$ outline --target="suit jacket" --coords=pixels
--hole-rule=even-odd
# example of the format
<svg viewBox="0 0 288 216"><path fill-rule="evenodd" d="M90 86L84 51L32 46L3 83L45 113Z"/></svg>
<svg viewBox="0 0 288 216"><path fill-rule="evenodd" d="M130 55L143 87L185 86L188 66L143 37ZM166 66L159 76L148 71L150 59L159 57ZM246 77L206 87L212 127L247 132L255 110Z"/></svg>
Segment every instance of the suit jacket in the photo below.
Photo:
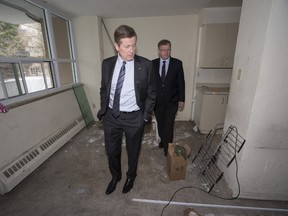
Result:
<svg viewBox="0 0 288 216"><path fill-rule="evenodd" d="M167 105L171 104L176 105L180 101L185 102L185 83L183 67L182 63L183 62L178 59L170 57L170 61L164 83L162 83L162 80L159 73L160 59L161 58L154 59L152 62L154 67L154 71L156 75L157 91L157 98L156 105Z"/></svg>
<svg viewBox="0 0 288 216"><path fill-rule="evenodd" d="M151 61L143 57L135 55L134 60L134 79L136 99L137 104L140 108L143 113L143 119L150 120L155 105L156 99L156 85L155 74L153 70L153 66ZM101 107L97 114L98 119L101 120L105 114L107 110L109 105L109 101L111 86L112 79L114 68L118 57L117 55L103 60L102 65L102 77L101 82L100 93Z"/></svg>

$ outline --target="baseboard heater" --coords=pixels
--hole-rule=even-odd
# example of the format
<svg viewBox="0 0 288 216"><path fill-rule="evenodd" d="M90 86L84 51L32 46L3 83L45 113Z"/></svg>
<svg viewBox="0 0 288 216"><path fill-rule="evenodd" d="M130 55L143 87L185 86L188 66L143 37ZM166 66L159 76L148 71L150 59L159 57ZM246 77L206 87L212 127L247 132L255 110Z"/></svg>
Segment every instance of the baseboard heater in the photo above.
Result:
<svg viewBox="0 0 288 216"><path fill-rule="evenodd" d="M67 142L75 135L84 127L85 127L85 123L83 117L81 116L68 124L68 125L46 139L42 142L23 154L15 160L4 167L0 171L0 194L2 195L10 191L25 178L31 173L61 147Z"/></svg>

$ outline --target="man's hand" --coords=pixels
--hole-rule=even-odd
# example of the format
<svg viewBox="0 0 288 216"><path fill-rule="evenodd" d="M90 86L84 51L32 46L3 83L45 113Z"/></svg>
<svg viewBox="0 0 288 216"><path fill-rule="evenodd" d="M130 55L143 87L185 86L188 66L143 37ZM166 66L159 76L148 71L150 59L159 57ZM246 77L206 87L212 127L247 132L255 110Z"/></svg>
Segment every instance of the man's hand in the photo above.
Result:
<svg viewBox="0 0 288 216"><path fill-rule="evenodd" d="M183 111L185 104L185 102L183 102L179 101L178 104L178 109L179 111Z"/></svg>

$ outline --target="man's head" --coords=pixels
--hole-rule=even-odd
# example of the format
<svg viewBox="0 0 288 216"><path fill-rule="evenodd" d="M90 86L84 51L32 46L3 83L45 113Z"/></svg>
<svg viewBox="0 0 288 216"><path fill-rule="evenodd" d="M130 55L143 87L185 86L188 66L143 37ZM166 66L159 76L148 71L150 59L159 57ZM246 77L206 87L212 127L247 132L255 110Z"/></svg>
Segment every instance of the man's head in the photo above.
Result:
<svg viewBox="0 0 288 216"><path fill-rule="evenodd" d="M121 25L115 30L114 34L114 38L115 42L114 44L115 48L118 52L122 59L126 61L130 61L134 58L136 51L137 35L134 29L126 25Z"/></svg>
<svg viewBox="0 0 288 216"><path fill-rule="evenodd" d="M158 47L158 54L161 59L165 60L169 58L171 53L171 42L169 40L165 39L164 39L160 41L159 40Z"/></svg>

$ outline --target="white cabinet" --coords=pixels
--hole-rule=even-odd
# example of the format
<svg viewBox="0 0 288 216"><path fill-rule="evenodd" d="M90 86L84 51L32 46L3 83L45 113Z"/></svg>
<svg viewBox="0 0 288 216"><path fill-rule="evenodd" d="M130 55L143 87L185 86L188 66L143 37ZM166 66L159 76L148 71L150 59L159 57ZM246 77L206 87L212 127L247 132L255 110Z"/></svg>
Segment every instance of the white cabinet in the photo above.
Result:
<svg viewBox="0 0 288 216"><path fill-rule="evenodd" d="M224 24L205 24L202 26L200 46L200 56L199 67L204 68L233 68L234 57L236 45L239 23L226 23Z"/></svg>
<svg viewBox="0 0 288 216"><path fill-rule="evenodd" d="M211 130L217 125L215 124L224 123L228 101L228 93L225 89L225 91L209 92L210 91L203 92L199 92L199 94L196 99L195 106L194 120L199 129L201 133L207 133Z"/></svg>

